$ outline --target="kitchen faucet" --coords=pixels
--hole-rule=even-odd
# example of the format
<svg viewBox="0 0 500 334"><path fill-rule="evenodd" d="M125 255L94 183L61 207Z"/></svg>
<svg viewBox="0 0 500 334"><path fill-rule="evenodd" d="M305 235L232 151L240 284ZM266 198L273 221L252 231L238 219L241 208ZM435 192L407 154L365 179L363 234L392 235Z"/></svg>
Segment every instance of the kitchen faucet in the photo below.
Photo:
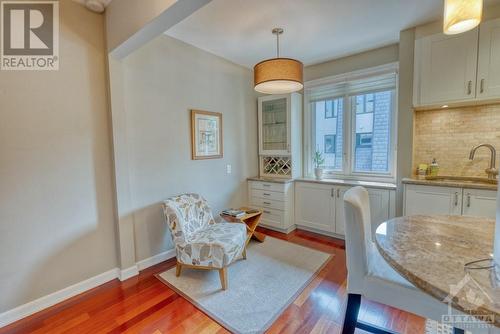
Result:
<svg viewBox="0 0 500 334"><path fill-rule="evenodd" d="M499 173L498 169L496 169L496 149L490 144L481 144L477 146L472 148L470 152L469 159L469 160L473 160L477 149L481 147L485 147L489 149L491 153L490 158L490 166L484 171L488 174L488 179L492 179L494 180L496 179L496 175L500 174Z"/></svg>

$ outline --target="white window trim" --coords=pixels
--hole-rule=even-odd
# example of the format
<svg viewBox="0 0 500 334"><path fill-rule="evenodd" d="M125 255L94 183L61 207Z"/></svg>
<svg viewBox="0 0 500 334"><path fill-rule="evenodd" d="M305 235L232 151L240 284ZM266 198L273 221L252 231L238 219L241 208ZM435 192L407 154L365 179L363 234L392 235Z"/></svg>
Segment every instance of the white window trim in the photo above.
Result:
<svg viewBox="0 0 500 334"><path fill-rule="evenodd" d="M343 172L336 172L331 170L325 171L324 177L328 179L347 179L364 180L386 182L396 182L397 160L397 122L398 110L399 63L396 62L342 74L309 81L304 83L304 120L303 124L304 142L304 153L303 157L304 167L304 177L313 177L313 167L312 158L313 148L312 146L314 133L310 97L311 90L318 87L340 84L340 83L363 79L392 73L396 73L396 80L393 99L392 118L391 135L389 153L389 172L385 175L380 173L358 172L354 172L353 166L354 160L351 156L350 162L346 159L348 150L350 155L353 150L353 144L352 139L354 135L350 132L355 130L351 128L353 114L351 110L351 103L349 97L344 107L344 121L343 164Z"/></svg>

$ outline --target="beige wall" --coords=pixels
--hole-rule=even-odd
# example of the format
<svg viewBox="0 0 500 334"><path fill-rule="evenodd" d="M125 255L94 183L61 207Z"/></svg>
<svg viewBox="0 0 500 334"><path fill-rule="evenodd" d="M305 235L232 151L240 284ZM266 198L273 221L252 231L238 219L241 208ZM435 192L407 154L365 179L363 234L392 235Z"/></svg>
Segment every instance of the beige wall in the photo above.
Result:
<svg viewBox="0 0 500 334"><path fill-rule="evenodd" d="M500 123L500 105L496 105L455 108L415 112L413 171L419 163L430 163L435 157L440 165L440 174L456 176L465 175L487 177L484 171L489 165L490 154L488 149L482 148L477 151L474 161L468 159L471 148L482 143L490 143L500 151L500 132L498 127Z"/></svg>
<svg viewBox="0 0 500 334"><path fill-rule="evenodd" d="M157 38L125 59L122 65L124 109L113 109L113 119L121 117L120 112L125 113L125 126L115 130L114 136L126 136L121 138L115 138L115 145L126 145L128 161L116 166L117 170L123 169L123 164L128 164L129 184L131 203L120 215L130 214L133 218L135 234L135 252L137 261L150 257L171 248L171 240L162 215L160 204L163 199L184 192L197 192L206 197L213 208L215 216L223 208L246 204L246 177L257 175L257 120L256 101L252 83L252 72L228 61L164 35ZM191 161L190 112L192 108L223 113L224 149L224 159ZM232 174L226 175L226 164L232 164Z"/></svg>
<svg viewBox="0 0 500 334"><path fill-rule="evenodd" d="M51 72L33 71L2 71L0 75L0 294L0 313L116 267L117 263L115 236L110 135L106 89L106 60L103 16L91 12L71 1L60 1L60 70Z"/></svg>
<svg viewBox="0 0 500 334"><path fill-rule="evenodd" d="M386 64L398 61L398 52L399 54L398 44L394 44L388 46L341 58L314 65L304 67L304 81L308 81L326 77L350 72L367 68Z"/></svg>

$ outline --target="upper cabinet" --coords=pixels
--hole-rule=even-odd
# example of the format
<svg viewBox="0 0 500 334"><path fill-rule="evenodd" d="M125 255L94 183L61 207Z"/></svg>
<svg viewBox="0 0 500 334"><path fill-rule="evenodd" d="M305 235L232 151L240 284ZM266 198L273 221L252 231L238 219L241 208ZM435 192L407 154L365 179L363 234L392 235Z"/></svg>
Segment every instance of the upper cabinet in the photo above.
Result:
<svg viewBox="0 0 500 334"><path fill-rule="evenodd" d="M482 99L500 98L500 19L495 20L487 21L481 25L479 36L479 56L477 82L477 96Z"/></svg>
<svg viewBox="0 0 500 334"><path fill-rule="evenodd" d="M260 175L272 177L297 177L301 175L302 145L301 129L302 95L298 93L291 93L293 94L263 96L258 99L259 145Z"/></svg>
<svg viewBox="0 0 500 334"><path fill-rule="evenodd" d="M461 103L500 99L500 18L482 23L479 28L457 35L445 35L441 33L423 37L416 40L415 49L414 84L414 107L429 107Z"/></svg>

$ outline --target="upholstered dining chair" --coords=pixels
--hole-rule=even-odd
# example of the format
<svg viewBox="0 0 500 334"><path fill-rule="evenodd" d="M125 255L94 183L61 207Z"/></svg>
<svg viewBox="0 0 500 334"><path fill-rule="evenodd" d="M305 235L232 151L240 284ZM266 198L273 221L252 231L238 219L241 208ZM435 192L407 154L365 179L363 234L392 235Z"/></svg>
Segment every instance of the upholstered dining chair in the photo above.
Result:
<svg viewBox="0 0 500 334"><path fill-rule="evenodd" d="M246 239L246 225L239 223L215 222L211 210L206 200L200 195L191 193L172 197L163 202L163 210L175 247L177 260L176 269L176 276L180 276L183 267L210 270L218 270L223 291L228 288L227 267L241 256L246 259L245 243Z"/></svg>
<svg viewBox="0 0 500 334"><path fill-rule="evenodd" d="M440 322L443 315L449 314L447 305L422 292L395 271L383 258L378 251L372 239L369 196L367 190L362 187L353 187L344 194L345 222L345 234L347 267L348 271L347 286L348 299L342 334L353 334L356 327L371 333L391 333L390 331L358 321L358 314L362 297L425 317ZM455 328L453 333L465 333L462 329Z"/></svg>

